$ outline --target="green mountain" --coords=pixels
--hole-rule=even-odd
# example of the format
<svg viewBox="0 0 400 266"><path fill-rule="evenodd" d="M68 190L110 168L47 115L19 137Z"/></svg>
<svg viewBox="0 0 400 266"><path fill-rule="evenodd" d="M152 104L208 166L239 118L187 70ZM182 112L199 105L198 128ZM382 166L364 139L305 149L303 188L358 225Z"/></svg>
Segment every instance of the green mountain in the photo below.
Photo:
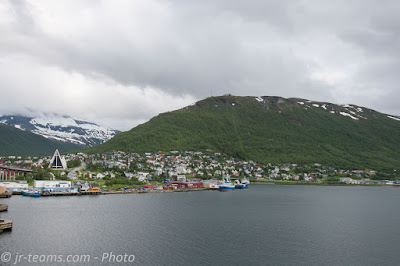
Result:
<svg viewBox="0 0 400 266"><path fill-rule="evenodd" d="M2 124L0 124L0 156L13 155L18 155L22 156L27 155L37 156L42 155L52 155L57 147L61 152L69 151L80 148L83 146L59 141L50 140L38 135Z"/></svg>
<svg viewBox="0 0 400 266"><path fill-rule="evenodd" d="M343 168L386 169L398 168L400 160L400 118L380 113L370 109L352 105L338 105L293 98L287 99L276 97L246 97L222 96L208 98L182 109L161 114L127 132L120 133L106 143L84 150L88 152L98 153L115 150L131 152L143 152L179 150L200 150L211 149L244 159L267 163L318 163Z"/></svg>

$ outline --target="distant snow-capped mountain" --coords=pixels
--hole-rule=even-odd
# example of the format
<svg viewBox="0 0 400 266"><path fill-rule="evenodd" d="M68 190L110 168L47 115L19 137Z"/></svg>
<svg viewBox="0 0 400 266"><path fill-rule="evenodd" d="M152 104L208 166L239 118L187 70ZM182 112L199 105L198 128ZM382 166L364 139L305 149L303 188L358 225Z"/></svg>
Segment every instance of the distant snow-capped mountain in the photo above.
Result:
<svg viewBox="0 0 400 266"><path fill-rule="evenodd" d="M7 115L5 116L0 116L0 123L2 123L22 130L31 132L49 139L52 139L64 142L68 142L85 146L91 146L102 143L108 140L120 131L118 131L103 127L91 122L83 121L66 116L56 116L58 115L35 117L29 117L17 115Z"/></svg>

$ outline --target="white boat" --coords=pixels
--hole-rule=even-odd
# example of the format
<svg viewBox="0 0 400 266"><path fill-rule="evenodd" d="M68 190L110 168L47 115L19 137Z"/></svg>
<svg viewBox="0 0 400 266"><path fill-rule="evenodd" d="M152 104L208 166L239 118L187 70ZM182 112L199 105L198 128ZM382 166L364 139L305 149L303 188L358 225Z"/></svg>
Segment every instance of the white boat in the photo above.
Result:
<svg viewBox="0 0 400 266"><path fill-rule="evenodd" d="M244 186L244 188L248 188L250 183L250 182L247 178L243 178L241 181L241 182Z"/></svg>
<svg viewBox="0 0 400 266"><path fill-rule="evenodd" d="M235 189L235 184L232 183L229 179L229 177L227 177L225 181L224 177L220 183L218 183L219 189L221 191L230 191Z"/></svg>
<svg viewBox="0 0 400 266"><path fill-rule="evenodd" d="M214 184L212 185L211 185L210 189L217 190L219 190L219 185L218 184Z"/></svg>
<svg viewBox="0 0 400 266"><path fill-rule="evenodd" d="M245 188L245 184L241 183L239 180L235 180L234 183L236 189L241 189Z"/></svg>

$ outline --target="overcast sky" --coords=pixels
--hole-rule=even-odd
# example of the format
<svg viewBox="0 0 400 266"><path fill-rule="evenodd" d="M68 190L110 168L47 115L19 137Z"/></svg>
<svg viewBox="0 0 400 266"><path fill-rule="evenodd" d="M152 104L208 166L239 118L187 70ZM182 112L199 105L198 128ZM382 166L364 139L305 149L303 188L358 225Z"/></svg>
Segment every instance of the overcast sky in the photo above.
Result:
<svg viewBox="0 0 400 266"><path fill-rule="evenodd" d="M181 108L205 97L226 94L241 95L298 97L341 104L356 104L394 115L400 115L400 14L400 1L338 0L333 1L311 0L200 0L110 0L106 1L94 0L36 0L32 1L0 0L0 114L24 114L57 113L96 122L116 129L127 130L162 112Z"/></svg>

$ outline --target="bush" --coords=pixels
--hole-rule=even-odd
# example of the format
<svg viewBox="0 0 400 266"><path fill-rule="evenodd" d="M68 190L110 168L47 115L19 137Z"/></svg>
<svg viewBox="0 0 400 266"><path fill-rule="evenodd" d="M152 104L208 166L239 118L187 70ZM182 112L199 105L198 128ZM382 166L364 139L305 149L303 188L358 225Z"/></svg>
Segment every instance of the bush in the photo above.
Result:
<svg viewBox="0 0 400 266"><path fill-rule="evenodd" d="M69 168L73 168L81 166L81 161L78 159L74 160L72 160L67 162L67 167Z"/></svg>

